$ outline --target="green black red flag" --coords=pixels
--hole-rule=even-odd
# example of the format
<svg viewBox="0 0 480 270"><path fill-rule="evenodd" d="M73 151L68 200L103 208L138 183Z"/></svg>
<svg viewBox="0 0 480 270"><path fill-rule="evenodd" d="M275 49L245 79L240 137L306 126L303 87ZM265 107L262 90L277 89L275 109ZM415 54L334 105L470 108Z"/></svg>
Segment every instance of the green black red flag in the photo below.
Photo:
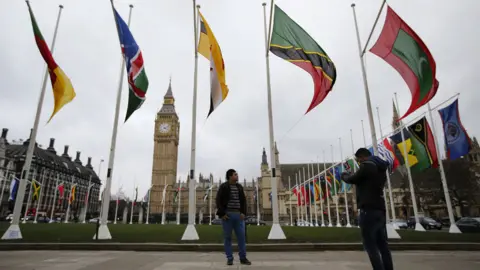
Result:
<svg viewBox="0 0 480 270"><path fill-rule="evenodd" d="M325 52L305 30L294 21L281 9L275 5L274 22L272 31L272 35L270 43L270 51L277 56L298 66L306 71L312 76L314 83L314 95L310 105L306 113L307 113L321 103L332 89L336 79L336 69L334 64Z"/></svg>

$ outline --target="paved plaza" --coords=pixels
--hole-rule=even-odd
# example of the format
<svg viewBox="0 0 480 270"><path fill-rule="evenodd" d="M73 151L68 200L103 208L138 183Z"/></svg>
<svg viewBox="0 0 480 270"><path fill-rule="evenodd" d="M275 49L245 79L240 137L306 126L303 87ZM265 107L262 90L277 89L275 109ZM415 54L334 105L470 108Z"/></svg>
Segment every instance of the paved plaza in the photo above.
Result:
<svg viewBox="0 0 480 270"><path fill-rule="evenodd" d="M0 253L0 269L11 270L193 270L226 269L277 270L287 269L300 270L330 270L347 270L354 269L363 270L372 269L363 252L342 252L338 251L324 252L308 252L250 253L249 257L254 264L250 266L240 266L237 260L235 266L226 266L224 256L219 253L163 252L148 252L92 251L87 252L77 251L7 251ZM480 252L410 252L394 252L394 259L396 270L412 270L416 269L427 270L446 270L457 269L468 270L480 269Z"/></svg>

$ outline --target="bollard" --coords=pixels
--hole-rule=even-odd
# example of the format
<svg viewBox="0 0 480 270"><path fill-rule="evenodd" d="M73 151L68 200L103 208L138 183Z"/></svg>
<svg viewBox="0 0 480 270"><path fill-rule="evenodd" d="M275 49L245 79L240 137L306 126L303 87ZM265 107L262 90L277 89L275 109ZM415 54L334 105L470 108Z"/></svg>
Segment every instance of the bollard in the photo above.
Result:
<svg viewBox="0 0 480 270"><path fill-rule="evenodd" d="M96 226L96 232L95 236L97 241L98 241L98 237L100 224L100 219L97 219Z"/></svg>

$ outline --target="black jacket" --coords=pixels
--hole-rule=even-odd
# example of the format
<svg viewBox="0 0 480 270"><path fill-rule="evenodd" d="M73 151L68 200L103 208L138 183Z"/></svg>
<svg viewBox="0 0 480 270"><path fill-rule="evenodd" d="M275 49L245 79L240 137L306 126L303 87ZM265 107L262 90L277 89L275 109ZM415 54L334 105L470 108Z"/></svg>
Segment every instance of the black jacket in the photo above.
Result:
<svg viewBox="0 0 480 270"><path fill-rule="evenodd" d="M228 203L230 198L230 184L227 182L225 182L220 185L216 197L217 216L222 217L226 214L227 206ZM240 211L242 214L246 215L247 206L246 203L246 199L243 188L240 184L237 183L236 185L238 189L239 193L240 207Z"/></svg>
<svg viewBox="0 0 480 270"><path fill-rule="evenodd" d="M347 183L356 185L356 193L357 205L359 209L368 210L385 210L385 200L383 194L383 190L385 186L386 178L386 172L388 168L388 163L378 157L373 156L369 159L361 163L359 170L357 170L355 174L351 175L346 174L342 174L342 180Z"/></svg>

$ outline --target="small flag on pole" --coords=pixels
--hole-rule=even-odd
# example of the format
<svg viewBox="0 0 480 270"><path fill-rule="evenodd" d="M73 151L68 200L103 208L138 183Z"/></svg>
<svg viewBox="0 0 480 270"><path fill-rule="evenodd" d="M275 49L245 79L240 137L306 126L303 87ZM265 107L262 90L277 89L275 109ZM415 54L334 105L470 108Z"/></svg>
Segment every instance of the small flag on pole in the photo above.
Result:
<svg viewBox="0 0 480 270"><path fill-rule="evenodd" d="M468 154L472 148L472 144L470 138L467 133L461 122L460 117L458 106L458 99L453 102L453 103L439 111L440 116L442 120L446 147L447 147L447 155L449 159L454 160L460 157L464 156Z"/></svg>

